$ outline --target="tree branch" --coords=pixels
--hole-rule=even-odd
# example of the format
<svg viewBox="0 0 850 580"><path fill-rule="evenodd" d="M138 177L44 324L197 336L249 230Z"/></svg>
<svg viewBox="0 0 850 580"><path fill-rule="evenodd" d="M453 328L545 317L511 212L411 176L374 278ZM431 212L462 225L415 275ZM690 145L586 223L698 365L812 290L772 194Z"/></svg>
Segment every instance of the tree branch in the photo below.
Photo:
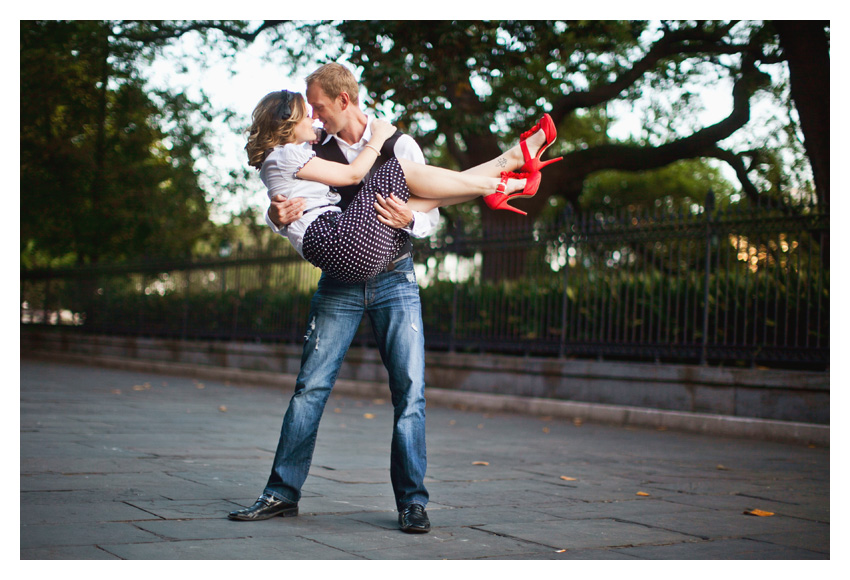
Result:
<svg viewBox="0 0 850 580"><path fill-rule="evenodd" d="M455 133L446 133L446 147L451 157L459 163L460 167L467 168L473 166L469 161L467 153L458 146L455 139Z"/></svg>
<svg viewBox="0 0 850 580"><path fill-rule="evenodd" d="M632 85L665 58L691 54L735 54L748 50L749 47L724 43L721 38L725 35L725 29L709 32L702 29L690 29L679 31L667 32L632 68L622 73L611 82L601 84L589 91L573 91L554 103L551 115L556 123L577 109L595 106L612 99Z"/></svg>
<svg viewBox="0 0 850 580"><path fill-rule="evenodd" d="M748 171L741 156L718 146L715 146L706 151L706 155L710 156L725 162L732 167L745 193L752 201L758 201L760 193L749 178Z"/></svg>
<svg viewBox="0 0 850 580"><path fill-rule="evenodd" d="M158 28L141 33L135 30L125 30L117 36L136 42L150 43L178 38L190 32L202 32L210 30L218 30L229 36L251 43L264 31L289 21L281 20L263 21L254 31L248 31L227 21L191 21L177 24L173 26L161 26L163 21L151 21L150 23Z"/></svg>
<svg viewBox="0 0 850 580"><path fill-rule="evenodd" d="M753 56L746 54L743 60L742 71L733 88L733 109L729 116L715 124L697 131L690 135L656 147L646 147L616 144L602 145L565 154L563 162L553 166L550 175L554 174L555 181L568 185L573 189L592 173L605 169L627 171L636 171L660 168L678 160L719 154L716 143L732 134L746 124L750 118L749 99L761 82L762 74L755 66ZM747 183L742 179L742 186Z"/></svg>

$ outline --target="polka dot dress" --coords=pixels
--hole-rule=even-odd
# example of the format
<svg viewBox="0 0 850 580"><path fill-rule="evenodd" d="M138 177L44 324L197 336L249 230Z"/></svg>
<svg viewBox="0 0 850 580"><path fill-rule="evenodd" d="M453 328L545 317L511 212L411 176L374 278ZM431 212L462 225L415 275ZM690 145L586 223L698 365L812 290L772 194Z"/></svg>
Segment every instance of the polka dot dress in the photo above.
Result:
<svg viewBox="0 0 850 580"><path fill-rule="evenodd" d="M344 212L325 212L310 225L304 235L302 249L304 257L312 264L322 269L328 275L345 283L361 283L383 272L408 239L408 234L401 230L390 227L378 221L375 207L376 193L387 199L392 192L406 203L410 195L403 172L397 158L393 157L388 160L360 190Z"/></svg>

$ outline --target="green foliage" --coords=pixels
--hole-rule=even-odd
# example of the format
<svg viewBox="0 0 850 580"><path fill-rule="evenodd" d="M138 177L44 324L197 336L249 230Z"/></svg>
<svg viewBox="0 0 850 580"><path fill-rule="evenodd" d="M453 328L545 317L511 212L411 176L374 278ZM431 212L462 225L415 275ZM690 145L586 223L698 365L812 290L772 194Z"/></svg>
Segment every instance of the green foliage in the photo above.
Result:
<svg viewBox="0 0 850 580"><path fill-rule="evenodd" d="M625 21L559 22L555 21L346 21L336 27L352 48L348 59L361 70L362 80L376 102L393 101L402 123L409 123L415 135L415 120L422 115L436 122L440 133L466 135L489 134L493 128L519 130L526 121L545 110L566 93L586 86L587 79L607 75L621 68L623 63L604 57L607 52L622 53L635 46L645 24Z"/></svg>
<svg viewBox="0 0 850 580"><path fill-rule="evenodd" d="M115 36L116 30L108 22L90 21L55 22L21 21L21 262L24 267L42 266L69 260L81 263L124 260L133 257L187 255L208 221L207 203L194 170L194 156L203 153L204 129L191 126L190 114L201 106L178 94L148 94L137 67L151 49Z"/></svg>
<svg viewBox="0 0 850 580"><path fill-rule="evenodd" d="M690 203L703 205L707 191L712 190L718 199L727 199L733 193L733 189L717 167L709 165L702 160L683 160L656 171L634 172L606 171L595 174L587 179L580 202L582 207L592 211L627 208L632 212L653 211L660 206L667 210L679 205L688 211Z"/></svg>

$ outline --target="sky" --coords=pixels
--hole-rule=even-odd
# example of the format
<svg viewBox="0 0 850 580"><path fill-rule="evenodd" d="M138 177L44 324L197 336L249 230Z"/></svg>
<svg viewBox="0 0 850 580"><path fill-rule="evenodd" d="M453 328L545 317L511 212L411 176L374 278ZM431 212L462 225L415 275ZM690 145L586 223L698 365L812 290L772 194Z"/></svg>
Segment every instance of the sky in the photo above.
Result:
<svg viewBox="0 0 850 580"><path fill-rule="evenodd" d="M163 58L158 59L147 75L152 86L185 87L185 91L190 97L198 98L200 89L204 91L217 109L228 108L234 111L246 129L249 125L252 111L261 98L270 92L285 89L303 92L305 74L292 77L264 59L270 48L262 37L239 52L234 59L215 58L209 62L203 70L192 62L175 58L185 50L191 51L197 40L189 36L174 48L167 51ZM198 169L213 172L217 170L248 167L244 150L245 138L235 134L227 127L223 127L214 137L214 158L206 160L199 160ZM267 197L260 179L255 176L256 193L250 196L249 203L257 207L267 207ZM178 60L187 66L189 70L184 73L178 71ZM238 210L238 199L225 209ZM226 214L213 216L219 221L226 219Z"/></svg>

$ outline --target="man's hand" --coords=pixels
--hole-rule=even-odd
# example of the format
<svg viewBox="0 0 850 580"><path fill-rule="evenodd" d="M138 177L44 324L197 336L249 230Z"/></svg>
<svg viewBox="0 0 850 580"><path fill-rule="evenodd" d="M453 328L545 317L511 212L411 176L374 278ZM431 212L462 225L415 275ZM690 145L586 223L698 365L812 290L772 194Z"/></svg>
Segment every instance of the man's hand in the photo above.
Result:
<svg viewBox="0 0 850 580"><path fill-rule="evenodd" d="M413 218L413 212L407 207L406 203L401 200L392 193L389 198L383 198L380 194L376 194L376 202L375 206L377 213L377 219L384 224L397 229L406 227L410 223Z"/></svg>
<svg viewBox="0 0 850 580"><path fill-rule="evenodd" d="M281 195L275 195L271 200L270 206L268 210L268 215L271 220L278 228L289 225L302 217L306 202L304 198L298 198L288 199Z"/></svg>

